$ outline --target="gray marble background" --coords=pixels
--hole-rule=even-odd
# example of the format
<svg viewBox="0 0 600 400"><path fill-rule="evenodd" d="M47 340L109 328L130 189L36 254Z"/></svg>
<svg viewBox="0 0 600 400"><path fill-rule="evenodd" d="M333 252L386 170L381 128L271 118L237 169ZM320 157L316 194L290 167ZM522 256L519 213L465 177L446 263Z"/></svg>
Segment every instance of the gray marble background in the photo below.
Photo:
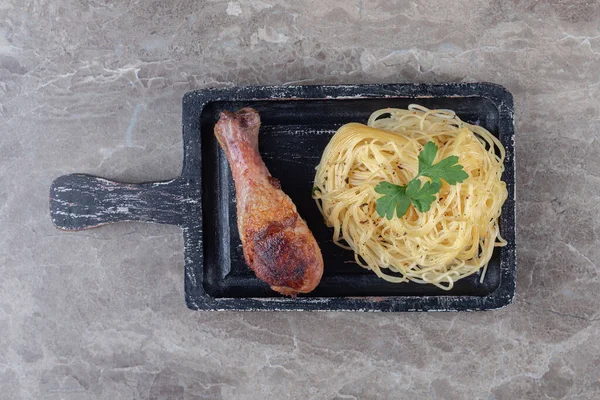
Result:
<svg viewBox="0 0 600 400"><path fill-rule="evenodd" d="M287 0L220 1L0 0L0 399L464 399L600 399L600 293L598 232L600 221L600 4L595 1L388 1L295 1ZM181 97L190 89L248 84L490 81L505 85L515 96L518 175L518 285L516 303L501 311L476 313L406 314L191 312L183 302L183 240L177 227L125 223L79 233L65 233L53 229L48 213L48 190L53 177L79 171L131 183L177 177L181 167Z"/></svg>

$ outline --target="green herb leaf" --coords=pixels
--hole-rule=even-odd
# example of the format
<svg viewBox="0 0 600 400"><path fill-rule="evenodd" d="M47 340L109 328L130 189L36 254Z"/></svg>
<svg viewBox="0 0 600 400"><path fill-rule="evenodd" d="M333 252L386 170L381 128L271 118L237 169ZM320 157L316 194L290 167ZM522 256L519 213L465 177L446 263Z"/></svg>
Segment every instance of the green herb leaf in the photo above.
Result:
<svg viewBox="0 0 600 400"><path fill-rule="evenodd" d="M320 193L320 191L319 187L315 186L312 189L312 193L310 193L314 196L317 191L319 191Z"/></svg>
<svg viewBox="0 0 600 400"><path fill-rule="evenodd" d="M407 212L411 202L418 211L423 212L429 211L442 185L442 179L451 185L461 182L468 178L468 174L463 170L463 166L458 163L458 156L450 156L433 165L439 147L434 142L428 142L418 156L419 173L405 187L381 181L375 188L375 192L384 195L376 200L376 210L379 215L388 219L392 219L395 213L400 218ZM431 180L422 183L419 177L426 177Z"/></svg>
<svg viewBox="0 0 600 400"><path fill-rule="evenodd" d="M438 147L435 143L430 141L425 145L421 151L418 156L418 160L419 174L424 170L432 165L438 151Z"/></svg>
<svg viewBox="0 0 600 400"><path fill-rule="evenodd" d="M421 182L417 179L413 179L408 183L406 193L410 198L412 203L418 211L423 212L429 211L431 205L436 199L436 194L440 191L441 185L439 182L425 182L421 187Z"/></svg>
<svg viewBox="0 0 600 400"><path fill-rule="evenodd" d="M395 213L400 217L406 213L410 205L411 201L406 192L406 186L400 186L392 184L388 182L381 182L375 187L375 191L380 194L384 194L384 196L376 200L376 210L379 215L388 219L389 220L393 218Z"/></svg>
<svg viewBox="0 0 600 400"><path fill-rule="evenodd" d="M442 179L451 185L461 182L468 178L468 174L463 170L463 166L457 163L459 160L457 156L450 156L442 160L435 164L433 164L438 148L436 144L432 142L428 142L418 156L419 170L417 177L422 176L429 177L434 182L438 182Z"/></svg>

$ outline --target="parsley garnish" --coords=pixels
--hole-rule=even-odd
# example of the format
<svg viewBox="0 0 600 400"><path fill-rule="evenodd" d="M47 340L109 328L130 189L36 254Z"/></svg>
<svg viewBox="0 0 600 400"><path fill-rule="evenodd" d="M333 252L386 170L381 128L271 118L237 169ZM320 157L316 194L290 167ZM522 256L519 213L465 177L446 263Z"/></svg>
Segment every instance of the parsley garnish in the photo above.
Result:
<svg viewBox="0 0 600 400"><path fill-rule="evenodd" d="M429 210L436 197L442 185L441 179L452 185L463 181L468 178L468 174L463 170L463 166L458 163L458 156L450 156L433 165L433 163L439 147L433 142L428 142L418 156L419 173L407 185L401 186L381 181L375 188L376 192L384 195L376 200L376 210L379 215L388 219L392 219L395 213L400 218L407 212L411 203L419 212L425 212ZM422 184L420 177L426 177L431 180Z"/></svg>

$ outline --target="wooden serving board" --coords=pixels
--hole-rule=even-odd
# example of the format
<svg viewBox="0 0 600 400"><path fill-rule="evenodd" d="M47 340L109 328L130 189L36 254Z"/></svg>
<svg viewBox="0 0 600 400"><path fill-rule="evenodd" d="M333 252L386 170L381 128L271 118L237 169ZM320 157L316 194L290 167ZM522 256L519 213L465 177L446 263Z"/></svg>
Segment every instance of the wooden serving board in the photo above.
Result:
<svg viewBox="0 0 600 400"><path fill-rule="evenodd" d="M325 310L406 311L486 310L503 307L513 300L516 279L514 127L512 95L501 86L487 83L451 83L447 84L412 84L250 87L199 90L187 93L183 99L183 131L184 161L181 176L170 181L136 184L119 183L93 176L78 174L62 176L53 182L50 192L50 211L53 222L60 229L74 231L122 221L138 221L176 225L182 227L185 243L185 291L188 308L203 310ZM327 143L338 127L347 122L365 122L373 111L386 107L406 108L412 102L431 108L453 109L463 120L483 126L498 137L506 149L504 180L507 184L508 198L504 205L500 223L502 235L509 245L495 250L483 284L477 274L458 282L449 293L430 285L387 283L354 263L353 254L334 245L331 240L332 232L324 224L311 196L315 168ZM272 175L280 180L284 191L290 196L313 232L323 252L325 271L322 281L314 292L294 299L280 296L259 280L244 263L236 222L234 186L228 164L213 134L213 129L221 110L234 111L245 106L251 106L260 112L262 123L259 140L260 151Z"/></svg>

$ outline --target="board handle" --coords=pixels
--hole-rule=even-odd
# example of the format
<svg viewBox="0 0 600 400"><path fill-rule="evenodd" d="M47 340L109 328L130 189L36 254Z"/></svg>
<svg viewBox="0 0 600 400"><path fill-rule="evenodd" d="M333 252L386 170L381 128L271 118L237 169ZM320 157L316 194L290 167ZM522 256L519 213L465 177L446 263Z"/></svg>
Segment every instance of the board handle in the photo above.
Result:
<svg viewBox="0 0 600 400"><path fill-rule="evenodd" d="M136 184L119 183L98 177L82 174L72 174L59 177L52 184L50 190L50 212L53 223L58 228L63 230L72 231L87 229L111 223L125 221L137 221L166 224L181 225L191 203L196 203L187 195L186 184L181 178L168 181Z"/></svg>

